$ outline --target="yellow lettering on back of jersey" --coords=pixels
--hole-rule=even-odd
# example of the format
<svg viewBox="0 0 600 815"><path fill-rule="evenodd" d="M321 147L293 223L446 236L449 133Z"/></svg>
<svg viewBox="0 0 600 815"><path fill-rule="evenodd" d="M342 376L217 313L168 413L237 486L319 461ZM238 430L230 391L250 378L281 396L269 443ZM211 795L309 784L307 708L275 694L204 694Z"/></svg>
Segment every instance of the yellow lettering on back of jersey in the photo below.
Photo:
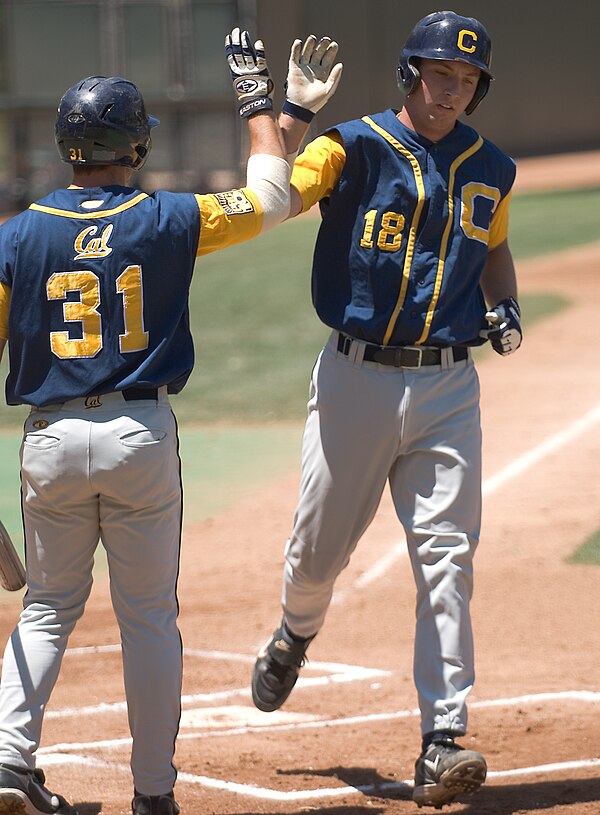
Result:
<svg viewBox="0 0 600 815"><path fill-rule="evenodd" d="M76 253L74 260L91 259L99 259L107 256L112 252L112 248L107 245L113 231L114 225L108 224L99 237L90 237L96 234L98 230L98 226L91 226L87 227L80 232L75 240L74 245ZM84 241L89 238L88 242L84 246Z"/></svg>

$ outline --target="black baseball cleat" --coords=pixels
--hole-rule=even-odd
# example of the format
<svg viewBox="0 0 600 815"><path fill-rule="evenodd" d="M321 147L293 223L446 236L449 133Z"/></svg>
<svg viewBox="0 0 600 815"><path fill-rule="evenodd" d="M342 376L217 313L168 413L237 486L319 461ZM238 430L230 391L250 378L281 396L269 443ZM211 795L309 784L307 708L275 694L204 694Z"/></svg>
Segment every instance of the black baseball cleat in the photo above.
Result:
<svg viewBox="0 0 600 815"><path fill-rule="evenodd" d="M257 708L266 712L272 712L280 708L290 694L297 680L300 669L306 661L305 652L315 635L304 639L295 639L289 633L283 621L281 625L273 634L271 638L260 650L254 667L252 679L252 699Z"/></svg>
<svg viewBox="0 0 600 815"><path fill-rule="evenodd" d="M0 815L78 815L78 811L61 796L51 792L45 787L45 776L41 769L30 770L7 764L0 763Z"/></svg>
<svg viewBox="0 0 600 815"><path fill-rule="evenodd" d="M179 815L180 811L180 807L175 800L173 793L157 796L148 796L139 794L134 790L134 797L132 801L132 815Z"/></svg>
<svg viewBox="0 0 600 815"><path fill-rule="evenodd" d="M461 795L471 794L477 791L486 779L487 765L482 755L475 751L465 749L456 744L450 734L436 734L417 760L415 766L415 785L412 799L419 807L430 806L440 809L446 804L450 804Z"/></svg>

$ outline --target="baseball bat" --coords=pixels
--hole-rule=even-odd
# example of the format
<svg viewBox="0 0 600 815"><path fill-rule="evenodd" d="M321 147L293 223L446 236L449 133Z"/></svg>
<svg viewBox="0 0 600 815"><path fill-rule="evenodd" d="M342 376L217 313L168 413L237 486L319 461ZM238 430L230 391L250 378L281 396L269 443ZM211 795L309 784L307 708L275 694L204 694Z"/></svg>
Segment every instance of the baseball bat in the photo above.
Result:
<svg viewBox="0 0 600 815"><path fill-rule="evenodd" d="M10 591L16 591L22 588L25 584L25 571L22 563L9 534L4 526L0 521L0 583L5 590Z"/></svg>

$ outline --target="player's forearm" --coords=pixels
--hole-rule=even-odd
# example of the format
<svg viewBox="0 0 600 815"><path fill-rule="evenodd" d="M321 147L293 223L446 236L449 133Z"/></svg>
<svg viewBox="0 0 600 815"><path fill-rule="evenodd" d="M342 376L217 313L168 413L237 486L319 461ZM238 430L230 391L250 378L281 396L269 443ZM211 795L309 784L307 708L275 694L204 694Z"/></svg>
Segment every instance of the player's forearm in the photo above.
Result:
<svg viewBox="0 0 600 815"><path fill-rule="evenodd" d="M514 261L506 240L497 247L489 252L487 261L481 276L480 283L486 303L490 308L509 297L517 300L517 285Z"/></svg>
<svg viewBox="0 0 600 815"><path fill-rule="evenodd" d="M309 130L309 124L282 112L279 117L279 124L281 131L284 144L284 148L289 161L292 164Z"/></svg>
<svg viewBox="0 0 600 815"><path fill-rule="evenodd" d="M286 156L283 135L272 111L265 111L251 115L247 120L250 143L250 156L258 153L271 155L286 159Z"/></svg>
<svg viewBox="0 0 600 815"><path fill-rule="evenodd" d="M289 182L291 170L284 154L283 139L278 125L273 115L270 111L255 114L247 118L250 136L250 155L247 166L247 179L246 186L253 191L260 201L263 213L263 223L262 232L266 231L287 218L290 210L290 191Z"/></svg>

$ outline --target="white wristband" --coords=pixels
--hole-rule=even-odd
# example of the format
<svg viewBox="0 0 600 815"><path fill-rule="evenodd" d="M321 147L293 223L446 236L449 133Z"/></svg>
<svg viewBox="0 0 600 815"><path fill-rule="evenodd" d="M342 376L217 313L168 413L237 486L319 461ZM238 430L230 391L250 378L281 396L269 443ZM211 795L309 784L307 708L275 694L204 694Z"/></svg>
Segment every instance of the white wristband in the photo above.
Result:
<svg viewBox="0 0 600 815"><path fill-rule="evenodd" d="M290 191L289 182L291 173L289 164L285 159L267 154L255 154L249 157L247 165L247 181L246 186L252 190L259 199L263 212L263 224L261 233L272 228L287 218L290 210Z"/></svg>

